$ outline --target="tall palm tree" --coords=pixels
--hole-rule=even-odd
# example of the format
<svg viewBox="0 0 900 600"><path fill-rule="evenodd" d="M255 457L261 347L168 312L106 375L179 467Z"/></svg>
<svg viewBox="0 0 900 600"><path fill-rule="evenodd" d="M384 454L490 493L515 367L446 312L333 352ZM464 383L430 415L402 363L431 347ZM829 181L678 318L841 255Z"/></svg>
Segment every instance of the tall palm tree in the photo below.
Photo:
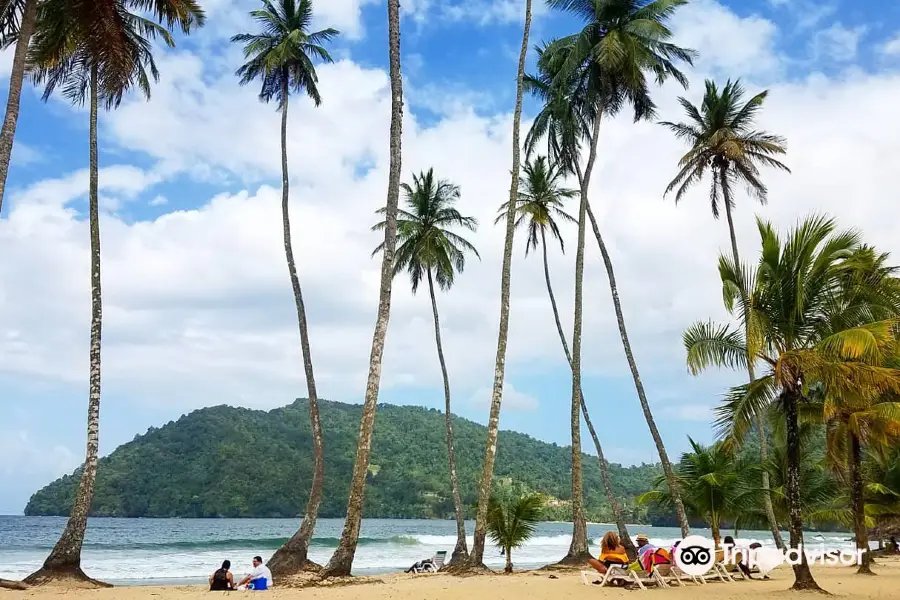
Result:
<svg viewBox="0 0 900 600"><path fill-rule="evenodd" d="M798 415L800 403L808 397L810 383L821 385L825 393L839 397L860 392L862 384L867 393L896 393L900 388L900 371L881 366L885 357L894 351L895 319L875 320L893 309L879 294L855 294L848 299L844 283L848 260L860 246L858 234L851 231L836 233L833 220L818 216L804 220L782 240L770 224L758 219L762 251L751 285L734 283L744 277L741 268L720 269L726 296L732 297L741 284L753 290L748 310L751 336L748 342L743 331L710 322L695 324L684 333L688 367L695 373L714 365L746 369L748 359L766 364L766 372L751 383L734 388L718 411L720 432L739 441L758 415L772 403L784 420L788 468L786 488L791 548L803 543L803 522L800 482L801 441ZM804 555L801 564L794 566L795 581L792 589L818 589ZM863 314L868 322L852 318Z"/></svg>
<svg viewBox="0 0 900 600"><path fill-rule="evenodd" d="M99 3L94 0L44 0L39 7L37 21L40 25L32 40L28 55L35 82L45 86L43 97L46 102L58 87L65 97L79 105L89 101L89 218L91 261L91 318L89 360L90 369L86 457L71 513L63 533L40 569L25 579L30 584L56 579L91 580L80 570L81 552L92 499L98 461L99 419L101 388L101 338L102 314L100 233L99 225L97 116L101 104L108 110L117 108L126 92L136 87L148 99L150 94L150 80L159 78L152 54L151 39L160 38L169 46L175 46L169 30L177 24L185 34L205 21L204 13L194 0L112 0ZM140 16L136 12L152 15L156 20Z"/></svg>
<svg viewBox="0 0 900 600"><path fill-rule="evenodd" d="M26 60L31 37L34 32L37 14L38 0L0 0L0 46L5 47L15 42L15 49L11 71L6 112L0 133L0 215L2 215L2 205L14 141L20 107L21 93L25 74Z"/></svg>
<svg viewBox="0 0 900 600"><path fill-rule="evenodd" d="M527 227L526 256L530 250L540 246L542 251L544 275L556 327L567 362L571 365L571 354L562 325L550 276L547 245L547 231L559 244L564 253L564 242L556 219L572 223L577 221L563 210L564 200L576 197L578 191L564 187L565 171L542 156L538 156L533 160L527 158L523 169L525 174L520 178L516 227ZM589 415L582 391L580 395L581 410L596 449L605 492L612 508L622 542L631 560L636 559L637 553L627 529L619 503L612 490L608 467L599 439ZM505 217L505 203L500 209L495 224ZM533 136L533 127L528 136ZM526 148L530 147L526 140Z"/></svg>
<svg viewBox="0 0 900 600"><path fill-rule="evenodd" d="M249 13L262 29L260 34L243 33L233 36L231 41L244 44L244 56L247 61L236 71L242 85L261 80L260 100L267 103L276 100L281 114L282 222L284 249L296 307L307 390L313 442L314 466L308 501L300 528L269 560L268 565L275 575L292 575L307 566L309 544L314 532L323 492L324 472L324 446L305 307L293 252L289 211L289 181L287 145L288 106L291 93L305 92L317 107L322 103L317 84L318 79L313 60L329 63L333 60L323 45L336 37L340 32L330 28L314 32L309 31L313 16L312 0L276 0L277 4L263 0L263 8Z"/></svg>
<svg viewBox="0 0 900 600"><path fill-rule="evenodd" d="M391 94L390 149L388 188L384 217L384 237L380 284L379 302L370 355L370 362L356 454L349 492L347 513L339 544L323 571L323 576L349 576L357 546L361 522L366 480L369 464L380 381L385 340L389 323L396 243L402 155L401 150L403 102L402 79L400 56L400 0L387 0L389 53L389 67Z"/></svg>
<svg viewBox="0 0 900 600"><path fill-rule="evenodd" d="M525 0L525 10L522 43L519 56L516 82L516 98L513 116L511 180L506 218L506 226L501 277L500 313L495 368L482 473L479 484L477 509L472 551L470 555L470 567L477 569L484 569L483 559L493 472L496 455L500 412L505 375L506 348L508 339L510 280L520 165L520 131L524 84L525 65L531 24L532 0Z"/></svg>
<svg viewBox="0 0 900 600"><path fill-rule="evenodd" d="M703 100L699 108L682 96L679 100L690 122L686 123L662 122L680 139L686 140L692 146L679 162L680 171L666 189L667 194L677 188L675 199L677 204L692 185L700 182L708 168L711 176L710 199L713 216L718 219L720 199L724 205L735 264L741 264L732 215L734 200L733 185L738 182L743 183L762 205L767 202L767 189L760 179L760 166L769 166L789 172L789 168L775 158L786 153L785 139L756 129L755 120L768 94L764 90L743 103L745 92L739 81L728 80L720 92L714 81L708 79ZM773 511L767 471L761 473L764 505L768 523L777 547L782 548L783 542ZM757 422L761 459L764 463L767 458L767 440L761 419ZM750 382L755 380L755 366L751 360L747 368Z"/></svg>
<svg viewBox="0 0 900 600"><path fill-rule="evenodd" d="M471 217L464 217L453 206L460 197L459 187L446 180L435 180L432 168L413 177L413 185L401 184L410 211L398 210L398 245L394 260L394 275L407 271L414 295L423 277L427 279L433 314L436 346L442 375L445 399L445 418L451 488L457 525L457 541L449 566L460 566L468 561L464 510L460 496L456 467L451 416L451 399L449 378L442 346L439 316L434 287L435 280L443 291L452 288L456 273L464 270L467 252L480 258L475 246L448 228L461 227L474 232L477 228L477 220ZM386 224L383 220L374 226L373 230L383 230ZM383 243L376 248L375 253L383 251ZM384 214L386 209L378 209L378 214Z"/></svg>
<svg viewBox="0 0 900 600"><path fill-rule="evenodd" d="M573 335L573 388L572 433L574 446L578 437L575 405L580 384L581 282L583 274L583 242L585 223L584 214L589 219L606 268L620 335L644 415L658 451L683 535L689 535L689 526L672 467L648 403L628 338L611 259L588 201L589 183L596 155L601 117L614 115L629 105L633 109L635 121L652 118L656 109L649 92L648 74L659 84L671 77L686 87L687 79L676 65L677 60L692 64L694 52L671 43L672 33L666 24L686 0L548 0L549 6L571 13L585 22L584 28L578 33L556 40L547 47L542 58L547 69L552 73L551 93L566 96L568 90L575 90L570 99L572 118L566 118L566 123L584 124L575 129L577 135L566 135L564 141L571 144L574 138L586 139L590 148L584 170L576 159L572 165L580 184L583 205L579 212L579 250L576 256L576 290L575 329L577 335ZM586 553L586 529L576 523L568 558L576 559ZM580 466L573 463L573 493L580 482ZM577 158L579 152L570 149L565 155ZM572 131L572 127L564 126L562 131Z"/></svg>

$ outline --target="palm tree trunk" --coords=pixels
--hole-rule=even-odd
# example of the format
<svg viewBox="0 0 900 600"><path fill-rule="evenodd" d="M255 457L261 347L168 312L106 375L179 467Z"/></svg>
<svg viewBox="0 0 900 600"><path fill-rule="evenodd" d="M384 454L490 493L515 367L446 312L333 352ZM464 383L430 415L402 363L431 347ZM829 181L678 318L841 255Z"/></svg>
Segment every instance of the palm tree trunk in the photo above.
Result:
<svg viewBox="0 0 900 600"><path fill-rule="evenodd" d="M719 519L717 514L712 514L710 521L711 531L713 538L714 543L716 547L719 547L721 540L721 533Z"/></svg>
<svg viewBox="0 0 900 600"><path fill-rule="evenodd" d="M605 460L601 445L589 415L582 389L580 395L581 409L596 450L605 492L612 509L621 541L630 561L636 560L638 555L629 533L622 514L621 508L613 492L609 473L608 464ZM547 248L544 230L541 229L541 239L545 280L557 329L566 359L571 368L572 359L561 323L557 305L551 283L547 253Z"/></svg>
<svg viewBox="0 0 900 600"><path fill-rule="evenodd" d="M318 566L308 561L308 548L314 533L323 492L324 470L324 446L312 360L304 301L293 254L289 208L289 179L287 149L286 145L289 96L288 79L284 76L282 91L281 149L282 169L282 217L284 249L297 312L302 354L307 385L314 457L313 474L307 505L300 528L269 560L268 566L274 575L281 576L294 574L309 566L318 571Z"/></svg>
<svg viewBox="0 0 900 600"><path fill-rule="evenodd" d="M99 417L101 393L101 337L102 315L100 233L99 222L97 125L98 101L97 83L98 77L97 66L91 70L89 143L90 147L89 182L89 219L91 262L91 298L92 310L89 353L89 393L86 456L72 510L63 533L40 569L25 579L25 583L38 584L55 579L70 579L85 580L99 586L109 585L88 578L80 567L81 553L93 495L98 462L99 432Z"/></svg>
<svg viewBox="0 0 900 600"><path fill-rule="evenodd" d="M21 94L25 71L27 52L32 34L35 28L38 0L26 0L17 38L10 79L7 107L0 137L0 215L2 215L2 206L14 142L20 106Z"/></svg>
<svg viewBox="0 0 900 600"><path fill-rule="evenodd" d="M504 572L510 574L513 572L513 566L511 558L511 548L507 548L505 554L506 562Z"/></svg>
<svg viewBox="0 0 900 600"><path fill-rule="evenodd" d="M402 155L401 148L403 103L402 78L400 58L400 11L399 0L388 0L389 64L391 91L390 154L389 176L386 206L379 302L370 356L370 363L357 448L348 501L347 515L339 544L323 571L323 577L350 575L352 564L357 546L361 522L366 480L369 464L385 342L390 315L394 257L396 246L397 218Z"/></svg>
<svg viewBox="0 0 900 600"><path fill-rule="evenodd" d="M775 515L771 498L769 474L764 468L761 475L764 509L769 527L777 548L784 549L784 544ZM740 259L732 215L730 188L728 184L725 170L719 170L720 184L723 191L727 221L735 266L741 268ZM764 422L761 414L757 414L755 419L759 437L760 460L763 465L767 463L768 448ZM748 376L751 383L756 379L752 356L748 355ZM749 321L744 318L745 334L745 339L749 341L750 336ZM748 304L748 299L744 297L744 303Z"/></svg>
<svg viewBox="0 0 900 600"><path fill-rule="evenodd" d="M799 393L785 390L781 396L786 422L787 484L787 495L789 518L790 548L795 549L802 549L803 543L800 467L801 441L798 420L798 409ZM791 589L798 590L820 590L810 571L805 552L800 552L801 558L801 563L793 566L795 581Z"/></svg>
<svg viewBox="0 0 900 600"><path fill-rule="evenodd" d="M584 515L583 498L583 476L582 472L580 431L581 423L581 360L583 297L583 280L586 222L586 207L591 176L596 156L596 143L591 145L584 176L580 181L580 198L576 254L572 354L570 366L572 375L572 392L570 416L572 463L572 500L573 535L568 553L560 562L564 564L578 564L586 562L590 556L587 539L587 528ZM594 121L592 139L597 139L602 116L602 110Z"/></svg>
<svg viewBox="0 0 900 600"><path fill-rule="evenodd" d="M505 373L506 350L508 335L511 264L515 226L515 213L518 195L518 182L520 167L520 130L523 96L523 82L531 20L532 0L525 0L525 19L517 73L517 86L512 135L512 161L510 195L506 216L506 227L501 279L500 317L495 369L482 475L479 486L479 494L472 552L470 554L470 566L484 569L483 558L486 534L486 520L496 454L500 412Z"/></svg>
<svg viewBox="0 0 900 600"><path fill-rule="evenodd" d="M430 268L427 275L434 321L436 348L442 373L445 399L446 444L447 442L450 475L451 489L454 504L457 528L457 541L449 563L450 566L457 566L467 562L469 558L466 537L464 513L460 496L456 467L451 416L451 400L449 379L442 346L438 308L434 291L433 278Z"/></svg>
<svg viewBox="0 0 900 600"><path fill-rule="evenodd" d="M863 480L861 470L861 446L859 437L850 431L849 435L850 441L849 448L850 454L848 462L851 490L851 509L853 514L854 530L857 550L862 551L857 573L871 575L875 574L871 571L871 559L869 547L868 533L865 522L865 500L863 492Z"/></svg>
<svg viewBox="0 0 900 600"><path fill-rule="evenodd" d="M628 337L611 259L590 206L590 202L586 201L586 211L602 256L607 273L620 336L643 412L658 452L683 538L690 535L689 524L673 470L662 440L651 412ZM595 137L591 142L593 146L598 141Z"/></svg>

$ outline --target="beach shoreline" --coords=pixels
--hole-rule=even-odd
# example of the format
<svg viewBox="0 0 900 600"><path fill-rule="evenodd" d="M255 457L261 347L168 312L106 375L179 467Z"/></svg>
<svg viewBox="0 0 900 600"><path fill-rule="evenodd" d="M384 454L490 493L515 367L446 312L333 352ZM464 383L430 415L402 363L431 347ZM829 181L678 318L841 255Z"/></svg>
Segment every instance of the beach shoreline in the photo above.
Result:
<svg viewBox="0 0 900 600"><path fill-rule="evenodd" d="M637 593L640 598L645 592L584 585L578 570L555 571L538 570L518 572L510 575L497 574L467 577L456 577L442 574L428 575L399 574L362 577L303 587L277 586L267 593L266 598L329 600L461 600L472 598L490 598L494 600L521 600L522 596L534 600L556 600L561 596L575 600L595 599L598 595L619 598ZM78 589L59 587L37 587L24 591L0 590L2 600L57 600L64 595L67 600L197 600L211 597L205 586L130 586L105 589ZM876 577L855 575L855 567L834 567L815 565L811 568L817 580L824 589L843 598L873 599L891 597L900 584L900 556L877 558ZM789 567L783 566L773 571L771 580L737 581L733 583L712 582L706 585L689 584L684 587L671 587L664 590L647 590L647 594L664 594L668 600L750 600L762 594L768 596L788 593L794 577Z"/></svg>

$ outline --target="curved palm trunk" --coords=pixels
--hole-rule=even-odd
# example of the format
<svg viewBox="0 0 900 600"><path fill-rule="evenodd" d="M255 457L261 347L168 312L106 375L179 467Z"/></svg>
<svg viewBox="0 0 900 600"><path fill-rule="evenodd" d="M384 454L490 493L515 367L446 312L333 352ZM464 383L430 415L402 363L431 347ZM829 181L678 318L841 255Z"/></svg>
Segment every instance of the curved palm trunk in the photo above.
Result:
<svg viewBox="0 0 900 600"><path fill-rule="evenodd" d="M769 473L763 469L761 474L764 509L769 527L777 548L784 549L784 544L774 511L771 497ZM731 196L725 171L720 171L719 178L723 192L727 221L735 266L741 268L740 259L731 209ZM768 449L764 423L762 415L758 414L755 419L759 437L760 460L762 465L767 463ZM756 378L752 357L748 356L748 374L751 384ZM749 340L750 335L749 328L749 321L745 320L745 339Z"/></svg>
<svg viewBox="0 0 900 600"><path fill-rule="evenodd" d="M35 28L38 0L26 0L19 29L10 77L9 91L6 111L0 135L0 214L2 214L2 206L14 142L20 106L21 93L24 79L26 58L30 40Z"/></svg>
<svg viewBox="0 0 900 600"><path fill-rule="evenodd" d="M783 391L781 396L786 422L787 486L787 496L789 516L790 547L798 549L802 548L803 540L800 472L801 444L798 420L798 409L799 393L790 391ZM795 581L791 589L798 590L820 590L810 571L805 552L800 552L801 558L801 563L792 567L795 575Z"/></svg>
<svg viewBox="0 0 900 600"><path fill-rule="evenodd" d="M861 469L861 447L860 438L850 431L849 458L848 463L851 488L851 508L853 516L854 528L857 549L862 552L857 572L859 574L874 574L871 570L871 558L869 550L868 533L865 522L865 501L863 491L864 484Z"/></svg>
<svg viewBox="0 0 900 600"><path fill-rule="evenodd" d="M285 255L295 301L307 389L314 455L313 475L307 504L300 528L268 561L268 566L274 575L279 576L294 574L309 566L318 571L318 566L308 561L308 548L314 533L323 493L324 469L324 446L310 346L305 308L293 253L289 209L289 179L286 140L287 132L289 88L284 77L281 129L282 169L282 220Z"/></svg>
<svg viewBox="0 0 900 600"><path fill-rule="evenodd" d="M580 198L576 255L572 354L570 363L572 375L572 392L570 417L572 460L572 501L573 536L568 553L560 562L564 564L578 564L586 562L590 556L587 539L587 528L584 515L583 498L583 477L581 459L581 442L580 438L582 389L581 382L581 360L583 297L583 281L587 200L590 180L596 156L596 143L591 145L584 176L580 180ZM592 139L598 139L602 111L594 121Z"/></svg>
<svg viewBox="0 0 900 600"><path fill-rule="evenodd" d="M620 335L642 409L660 458L669 491L672 497L683 538L690 535L689 525L684 507L672 467L648 403L628 338L614 273L612 262L588 201L586 210L606 268Z"/></svg>
<svg viewBox="0 0 900 600"><path fill-rule="evenodd" d="M449 379L442 346L438 308L434 291L433 278L430 268L427 274L434 321L436 347L442 374L445 398L446 443L447 442L452 497L454 502L457 530L457 542L448 565L453 566L460 565L468 561L468 551L466 539L464 513L460 496L456 468L451 415L451 400Z"/></svg>
<svg viewBox="0 0 900 600"><path fill-rule="evenodd" d="M97 124L98 103L97 80L97 66L91 70L89 143L90 148L89 183L89 217L91 264L91 298L92 310L89 353L89 393L86 456L80 481L76 494L72 510L63 533L40 569L26 578L25 583L38 584L55 579L72 579L85 580L97 585L109 585L88 578L81 569L81 552L93 495L98 462L99 432L99 418L101 391L101 337L102 315L100 234L99 223Z"/></svg>
<svg viewBox="0 0 900 600"><path fill-rule="evenodd" d="M611 480L609 475L608 464L605 460L601 445L589 415L583 394L581 389L580 398L581 410L590 434L594 443L598 458L604 490L613 511L620 539L630 561L636 560L638 556L637 551L632 541L623 517L620 506L612 490ZM567 362L571 366L572 359L561 323L557 305L552 287L550 276L545 235L541 229L541 236L544 272L548 292L557 329Z"/></svg>
<svg viewBox="0 0 900 600"><path fill-rule="evenodd" d="M370 357L370 363L357 448L348 501L347 515L339 544L323 571L325 577L350 575L353 560L357 546L361 522L366 480L371 451L371 446L380 382L383 355L390 314L394 256L396 247L397 219L402 154L401 150L403 99L400 54L400 11L399 0L388 0L389 55L391 90L390 157L388 189L387 193L379 301Z"/></svg>
<svg viewBox="0 0 900 600"><path fill-rule="evenodd" d="M520 166L520 129L523 95L523 82L531 20L531 0L525 0L525 19L517 73L517 86L512 135L513 140L510 196L506 216L506 227L501 279L500 317L494 379L482 475L479 486L479 494L472 552L470 554L470 566L484 569L483 558L486 534L486 520L491 488L499 425L499 418L505 373L505 364L508 333L511 262L515 227L515 213L518 195L518 182Z"/></svg>

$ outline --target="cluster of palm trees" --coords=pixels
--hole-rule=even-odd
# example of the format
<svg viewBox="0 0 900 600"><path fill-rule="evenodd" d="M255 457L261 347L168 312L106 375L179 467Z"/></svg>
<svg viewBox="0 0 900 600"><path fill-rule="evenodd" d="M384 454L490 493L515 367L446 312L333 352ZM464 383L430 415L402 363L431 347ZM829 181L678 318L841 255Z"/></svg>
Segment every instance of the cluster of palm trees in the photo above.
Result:
<svg viewBox="0 0 900 600"><path fill-rule="evenodd" d="M496 222L505 222L497 353L473 544L468 549L454 456L449 375L443 352L435 284L447 291L476 249L452 228L474 231L478 223L454 209L460 188L429 170L414 176L411 184L401 184L402 92L399 0L387 0L391 107L388 197L375 228L385 236L372 254L381 254L381 284L360 430L344 528L337 548L326 566L312 565L307 556L322 495L324 448L305 307L291 243L287 144L288 110L291 93L304 93L317 105L321 102L315 64L332 61L326 45L339 34L333 28L312 32L312 0L264 0L252 14L260 32L235 35L231 41L242 44L246 62L237 71L241 84L259 83L262 102L276 101L281 115L282 223L286 260L296 306L314 442L314 475L302 525L269 562L276 576L312 568L325 576L349 575L357 547L395 275L407 272L414 292L427 280L445 396L449 472L459 539L448 567L452 570L482 570L505 373L514 236L519 227L527 232L526 251L541 249L548 294L564 355L571 369L572 501L573 537L564 563L582 563L589 555L581 476L581 418L588 425L621 537L630 555L635 553L610 481L601 445L591 421L581 385L583 281L588 221L606 270L620 337L641 406L663 468L666 493L684 535L689 535L688 505L692 495L672 464L657 428L629 340L611 256L588 198L603 122L629 110L635 121L656 119L652 88L671 79L687 87L683 65L691 65L696 53L675 44L668 23L689 0L547 0L550 7L582 19L582 30L537 47L537 73L526 75L532 4L524 0L524 27L517 72L509 200L502 203ZM863 505L857 457L878 431L886 440L893 432L890 394L900 390L900 371L894 371L897 309L893 271L853 233L834 234L834 223L821 217L801 224L784 243L771 226L761 222L762 254L755 270L741 264L732 213L738 184L763 203L767 195L760 168L783 169L784 139L757 130L754 122L766 97L765 91L747 100L739 81L720 87L709 81L699 107L681 98L687 121L663 124L690 146L669 189L678 199L708 174L713 215L724 205L732 243L732 256L719 260L725 296L740 328L701 323L684 333L689 365L696 372L714 365L745 368L750 383L733 390L721 408L720 425L729 444L740 443L749 429L765 432L764 417L773 410L784 418L788 467L785 490L792 545L802 539L799 420L818 386L822 418L840 424L850 448L854 509ZM204 13L196 0L0 0L0 33L5 44L17 44L0 145L0 203L8 169L24 75L44 86L44 99L58 89L75 103L90 103L90 205L92 308L88 448L80 485L66 529L40 571L26 579L30 582L81 577L80 555L96 472L100 383L101 303L96 120L99 108L114 109L133 87L149 98L151 81L158 76L150 46L155 37L172 46L175 25L187 34L204 23ZM548 236L564 250L561 224L576 224L574 325L571 341L563 330L548 265ZM759 474L766 519L778 544L782 545L767 470ZM523 141L520 134L523 98L527 91L543 103ZM795 567L797 588L816 586L806 564ZM578 197L578 213L570 216L564 202ZM765 435L759 435L763 463L766 459ZM402 190L408 208L399 208Z"/></svg>

